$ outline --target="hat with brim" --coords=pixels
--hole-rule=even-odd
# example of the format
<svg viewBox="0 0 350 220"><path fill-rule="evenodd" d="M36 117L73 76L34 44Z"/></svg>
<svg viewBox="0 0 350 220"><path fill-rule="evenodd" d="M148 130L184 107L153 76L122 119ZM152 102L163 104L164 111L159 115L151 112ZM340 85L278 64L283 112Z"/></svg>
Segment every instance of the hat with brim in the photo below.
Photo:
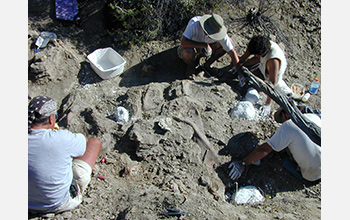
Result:
<svg viewBox="0 0 350 220"><path fill-rule="evenodd" d="M284 111L284 109L282 108L278 108L280 109L277 109L274 115L274 117L275 121L279 123L283 123L282 111Z"/></svg>
<svg viewBox="0 0 350 220"><path fill-rule="evenodd" d="M283 118L282 111L283 111L288 114L282 107L279 107L274 114L274 117L275 121L279 123L283 123ZM303 105L297 105L297 108L301 111L305 106Z"/></svg>
<svg viewBox="0 0 350 220"><path fill-rule="evenodd" d="M223 39L227 33L227 29L224 25L224 23L223 18L219 15L215 14L209 15L208 14L202 16L199 21L202 28L208 37L216 41L218 41Z"/></svg>

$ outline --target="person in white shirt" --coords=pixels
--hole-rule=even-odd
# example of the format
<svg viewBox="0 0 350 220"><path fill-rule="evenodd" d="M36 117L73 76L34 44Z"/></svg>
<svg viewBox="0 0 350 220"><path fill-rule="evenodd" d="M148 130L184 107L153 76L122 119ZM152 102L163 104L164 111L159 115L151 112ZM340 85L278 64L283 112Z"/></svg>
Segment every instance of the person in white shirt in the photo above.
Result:
<svg viewBox="0 0 350 220"><path fill-rule="evenodd" d="M255 148L253 152L240 161L234 161L229 164L229 175L232 180L236 180L240 177L246 166L247 166L267 156L273 150L278 152L288 147L295 161L299 167L303 178L309 181L315 181L321 179L321 147L315 143L292 121L287 113L283 109L279 109L274 116L276 121L283 124L269 140ZM321 128L321 118L315 114L306 113L305 116Z"/></svg>
<svg viewBox="0 0 350 220"><path fill-rule="evenodd" d="M204 68L209 72L214 73L210 65L226 53L228 53L231 58L233 64L236 66L239 61L239 58L235 49L234 50L233 41L227 34L227 29L224 25L224 22L221 16L216 14L210 15L206 14L202 16L196 16L191 19L188 24L185 30L181 39L181 44L178 48L178 54L181 59L188 65L186 73L189 78L193 78L193 74L195 73L195 69L198 64L201 57L211 57L204 63Z"/></svg>
<svg viewBox="0 0 350 220"><path fill-rule="evenodd" d="M283 75L287 67L287 61L283 51L278 44L272 41L266 36L259 35L253 37L248 44L247 50L241 58L240 56L240 65L248 67L253 74L264 80L266 79L268 81L273 85L275 89L282 93L286 95L292 94L292 91L287 85L283 79ZM265 112L264 115L270 114L271 109L270 107L272 99L268 96L264 108Z"/></svg>

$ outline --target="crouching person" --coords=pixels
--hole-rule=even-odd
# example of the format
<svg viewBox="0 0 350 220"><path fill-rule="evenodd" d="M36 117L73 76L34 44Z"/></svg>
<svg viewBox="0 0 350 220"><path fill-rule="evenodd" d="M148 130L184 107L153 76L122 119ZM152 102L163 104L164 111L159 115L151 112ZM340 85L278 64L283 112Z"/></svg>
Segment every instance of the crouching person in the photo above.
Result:
<svg viewBox="0 0 350 220"><path fill-rule="evenodd" d="M82 201L82 195L90 181L93 167L102 147L100 140L96 138L87 139L83 134L77 133L73 133L67 130L54 130L56 122L57 103L51 98L44 96L39 96L32 99L28 107L28 211L42 213L59 213L73 209L79 205Z"/></svg>
<svg viewBox="0 0 350 220"><path fill-rule="evenodd" d="M239 61L239 58L233 44L233 40L227 35L227 29L224 25L223 19L220 15L214 14L210 15L206 14L207 15L197 16L193 17L189 22L185 30L181 39L181 44L178 48L178 55L187 65L186 76L193 80L193 77L196 72L196 67L199 63L200 57L207 57L208 59L204 65L206 71L217 76L215 70L211 66L214 62L227 53L231 58L232 63L236 66Z"/></svg>
<svg viewBox="0 0 350 220"><path fill-rule="evenodd" d="M276 121L283 124L269 140L255 148L255 150L241 161L232 161L229 166L229 175L232 180L236 180L240 177L246 166L247 166L263 158L273 151L279 152L288 147L293 158L300 168L302 178L303 178L309 181L315 181L321 179L321 147L312 141L290 118L287 112L280 108L274 115ZM306 113L305 116L321 128L321 120L319 116L315 114Z"/></svg>
<svg viewBox="0 0 350 220"><path fill-rule="evenodd" d="M272 41L266 36L259 35L253 37L250 41L244 54L240 59L240 63L244 66L248 67L252 73L258 77L263 80L269 81L273 86L277 90L283 94L287 95L287 96L292 94L292 90L291 90L283 79L283 77L287 67L287 60L284 52L277 43ZM262 107L263 113L265 115L270 115L272 99L268 96L266 102Z"/></svg>

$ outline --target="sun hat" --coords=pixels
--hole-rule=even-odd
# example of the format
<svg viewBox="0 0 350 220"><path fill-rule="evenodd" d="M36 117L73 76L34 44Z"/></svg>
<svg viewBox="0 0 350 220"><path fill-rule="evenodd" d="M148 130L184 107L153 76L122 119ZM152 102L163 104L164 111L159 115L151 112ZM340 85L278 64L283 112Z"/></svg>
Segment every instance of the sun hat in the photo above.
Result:
<svg viewBox="0 0 350 220"><path fill-rule="evenodd" d="M283 123L282 115L282 111L283 111L288 114L282 107L279 107L274 114L274 117L275 121L279 123ZM297 108L303 113L312 113L313 111L309 106L305 105L297 105Z"/></svg>
<svg viewBox="0 0 350 220"><path fill-rule="evenodd" d="M285 110L281 107L279 108L278 108L274 114L274 118L276 122L281 123L283 123L282 116L282 111L283 111Z"/></svg>
<svg viewBox="0 0 350 220"><path fill-rule="evenodd" d="M227 29L224 25L224 23L223 18L219 15L215 14L209 15L210 14L206 14L202 16L199 21L202 28L208 37L209 37L214 40L218 41L223 39L227 33Z"/></svg>

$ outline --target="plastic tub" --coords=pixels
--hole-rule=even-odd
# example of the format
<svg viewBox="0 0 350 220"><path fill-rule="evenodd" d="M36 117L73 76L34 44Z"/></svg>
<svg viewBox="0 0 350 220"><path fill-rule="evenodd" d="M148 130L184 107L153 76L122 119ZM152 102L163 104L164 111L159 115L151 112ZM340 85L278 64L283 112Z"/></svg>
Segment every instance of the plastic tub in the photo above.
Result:
<svg viewBox="0 0 350 220"><path fill-rule="evenodd" d="M105 48L97 49L93 52L87 56L88 59L93 70L103 79L109 79L121 74L123 72L125 63L126 63L125 59L113 49L109 47Z"/></svg>

